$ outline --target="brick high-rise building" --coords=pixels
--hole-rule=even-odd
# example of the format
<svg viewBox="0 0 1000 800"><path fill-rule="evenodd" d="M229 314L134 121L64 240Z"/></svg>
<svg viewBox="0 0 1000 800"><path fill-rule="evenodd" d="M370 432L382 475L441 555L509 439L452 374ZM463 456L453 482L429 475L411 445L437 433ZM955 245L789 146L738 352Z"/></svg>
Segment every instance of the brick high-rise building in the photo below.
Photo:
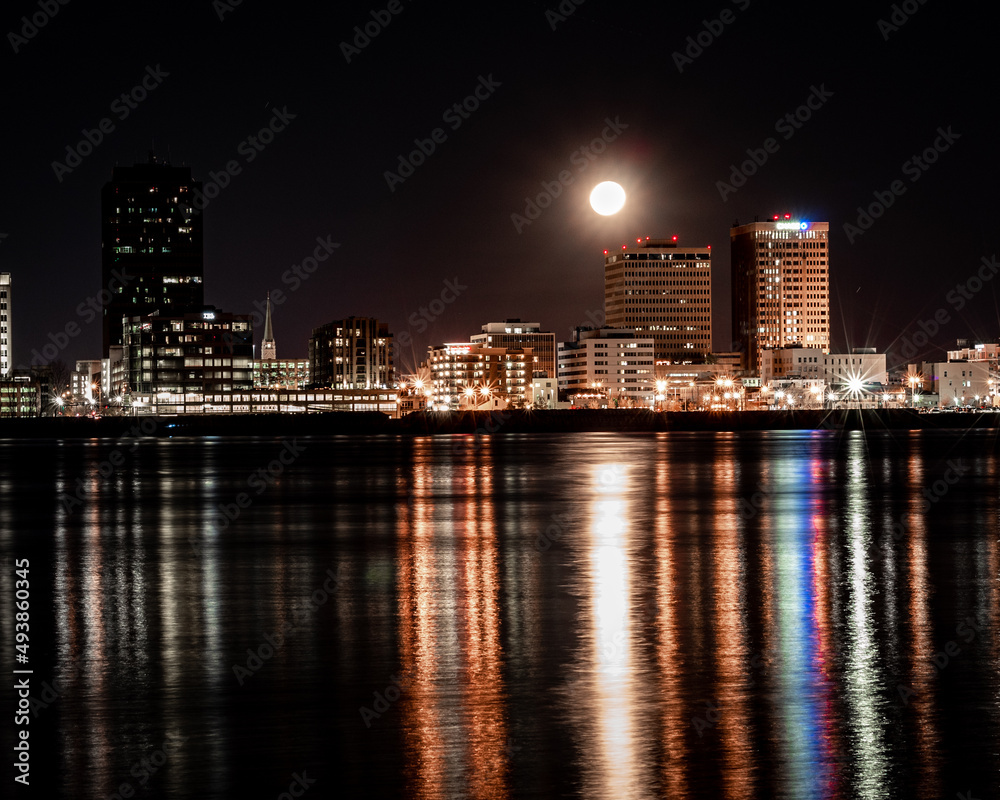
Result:
<svg viewBox="0 0 1000 800"><path fill-rule="evenodd" d="M827 354L830 350L829 275L829 223L795 220L786 215L775 215L772 220L733 226L730 233L731 242L732 317L734 345L743 355L742 366L756 374L761 372L761 350L788 347L816 348Z"/></svg>
<svg viewBox="0 0 1000 800"><path fill-rule="evenodd" d="M698 247L678 243L675 236L672 240L641 240L618 251L605 251L605 327L626 328L635 331L636 337L653 339L654 356L657 361L681 362L702 360L712 350L711 293L711 249L707 246Z"/></svg>

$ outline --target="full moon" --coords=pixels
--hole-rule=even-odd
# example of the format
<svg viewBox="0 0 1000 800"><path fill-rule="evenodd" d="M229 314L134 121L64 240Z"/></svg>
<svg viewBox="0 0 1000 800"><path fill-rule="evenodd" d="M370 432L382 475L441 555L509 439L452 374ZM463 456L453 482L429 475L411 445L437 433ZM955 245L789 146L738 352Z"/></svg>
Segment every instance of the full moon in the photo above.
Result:
<svg viewBox="0 0 1000 800"><path fill-rule="evenodd" d="M625 192L621 185L612 181L606 181L597 185L592 191L590 197L590 203L595 212L604 216L612 215L618 212L623 208L626 198Z"/></svg>

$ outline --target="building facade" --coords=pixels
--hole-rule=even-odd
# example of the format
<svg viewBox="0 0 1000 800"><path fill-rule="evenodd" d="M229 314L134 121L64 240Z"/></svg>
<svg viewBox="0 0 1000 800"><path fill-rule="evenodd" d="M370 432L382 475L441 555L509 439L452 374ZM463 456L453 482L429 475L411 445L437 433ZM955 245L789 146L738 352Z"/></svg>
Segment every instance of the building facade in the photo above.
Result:
<svg viewBox="0 0 1000 800"><path fill-rule="evenodd" d="M732 328L736 347L744 356L743 368L760 375L762 351L769 348L803 347L816 348L828 354L830 346L829 283L829 223L794 220L787 214L774 216L773 220L732 226L731 232Z"/></svg>
<svg viewBox="0 0 1000 800"><path fill-rule="evenodd" d="M711 248L679 244L675 237L670 240L638 240L634 246L623 246L619 252L605 252L605 326L631 329L638 336L653 339L655 360L674 363L703 360L712 348L711 299Z"/></svg>
<svg viewBox="0 0 1000 800"><path fill-rule="evenodd" d="M392 335L386 323L380 323L377 319L365 317L350 317L340 320L336 320L314 329L309 342L309 361L310 381L312 386L346 389L374 389L391 387L394 382L393 351Z"/></svg>
<svg viewBox="0 0 1000 800"><path fill-rule="evenodd" d="M886 384L888 380L886 354L860 348L851 353L826 353L817 348L781 348L762 350L761 355L760 378L763 384L779 379L802 379L822 382L828 386L845 385L857 379L864 384Z"/></svg>
<svg viewBox="0 0 1000 800"><path fill-rule="evenodd" d="M460 408L478 408L495 407L498 400L504 405L526 405L530 398L534 354L531 348L494 348L468 343L446 343L428 347L427 364L431 373L429 407L433 410L456 410Z"/></svg>
<svg viewBox="0 0 1000 800"><path fill-rule="evenodd" d="M555 334L551 332L543 332L539 323L531 322L523 322L519 319L509 319L503 322L482 325L482 332L471 337L470 341L474 344L487 347L509 349L531 348L533 355L532 373L544 372L548 378L556 378L556 355Z"/></svg>
<svg viewBox="0 0 1000 800"><path fill-rule="evenodd" d="M309 372L309 359L253 359L253 385L255 389L273 388L298 389L307 387L311 382Z"/></svg>
<svg viewBox="0 0 1000 800"><path fill-rule="evenodd" d="M0 273L0 380L11 378L13 372L12 327L12 298L11 275L7 273Z"/></svg>
<svg viewBox="0 0 1000 800"><path fill-rule="evenodd" d="M204 304L202 215L193 206L195 191L200 192L201 183L193 181L190 167L175 167L158 160L151 153L149 162L128 167L114 167L111 180L102 188L102 261L103 357L108 357L110 347L124 344L123 318L146 315L158 309L163 316Z"/></svg>
<svg viewBox="0 0 1000 800"><path fill-rule="evenodd" d="M966 341L961 341L958 349L947 351L947 361L964 361L987 362L995 371L1000 365L1000 344L994 343L977 343L969 347Z"/></svg>
<svg viewBox="0 0 1000 800"><path fill-rule="evenodd" d="M37 417L41 415L42 392L40 384L30 376L17 375L8 377L0 377L0 418L22 418Z"/></svg>
<svg viewBox="0 0 1000 800"><path fill-rule="evenodd" d="M70 393L75 402L85 407L97 407L101 405L102 375L101 377L102 361L98 360L77 360L75 370L70 376Z"/></svg>
<svg viewBox="0 0 1000 800"><path fill-rule="evenodd" d="M225 313L209 305L196 311L168 316L152 314L126 318L123 357L126 379L125 404L147 404L150 397L155 397L159 413L201 413L203 405L232 406L234 393L248 393L253 389L253 316Z"/></svg>
<svg viewBox="0 0 1000 800"><path fill-rule="evenodd" d="M600 329L577 329L573 341L560 343L558 351L558 378L560 395L567 397L592 392L595 388L605 393L612 404L650 405L656 390L655 361L655 339L631 329L604 328Z"/></svg>
<svg viewBox="0 0 1000 800"><path fill-rule="evenodd" d="M922 378L922 391L937 396L942 407L954 406L991 405L995 383L987 360L971 361L925 362L921 366Z"/></svg>
<svg viewBox="0 0 1000 800"><path fill-rule="evenodd" d="M185 396L183 405L171 397L160 395L132 395L132 402L126 407L126 413L136 416L191 414L207 415L222 414L302 414L338 411L361 412L380 412L391 418L398 418L400 405L397 390L390 389L372 390L299 389L271 390L266 389L208 394L193 394Z"/></svg>

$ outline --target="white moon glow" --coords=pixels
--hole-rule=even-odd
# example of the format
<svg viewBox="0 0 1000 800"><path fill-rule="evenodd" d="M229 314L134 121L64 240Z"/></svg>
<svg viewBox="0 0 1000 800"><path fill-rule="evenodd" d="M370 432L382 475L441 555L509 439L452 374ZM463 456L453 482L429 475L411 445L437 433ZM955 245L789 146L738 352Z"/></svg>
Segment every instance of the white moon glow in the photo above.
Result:
<svg viewBox="0 0 1000 800"><path fill-rule="evenodd" d="M618 212L623 208L626 198L625 191L618 183L611 181L606 181L597 185L591 192L590 201L592 208L599 214L606 216L612 215Z"/></svg>

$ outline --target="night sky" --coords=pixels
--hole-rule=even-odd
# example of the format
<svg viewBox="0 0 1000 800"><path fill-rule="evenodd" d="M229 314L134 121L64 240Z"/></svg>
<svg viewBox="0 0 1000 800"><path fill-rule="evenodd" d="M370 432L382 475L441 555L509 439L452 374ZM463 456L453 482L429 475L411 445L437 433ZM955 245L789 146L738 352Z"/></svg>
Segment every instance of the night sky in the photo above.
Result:
<svg viewBox="0 0 1000 800"><path fill-rule="evenodd" d="M919 353L926 356L962 337L994 339L1000 334L996 279L966 297L952 293L998 251L997 70L992 28L979 5L909 2L910 19L887 2L842 11L837 4L718 2L686 6L598 2L490 3L442 7L423 2L307 4L273 3L95 4L72 0L23 41L21 16L45 15L36 1L17 0L4 6L5 182L0 218L0 270L13 273L15 362L21 364L70 323L81 325L59 358L100 358L101 322L87 323L76 308L101 291L100 192L113 167L146 160L150 149L208 184L234 160L240 169L205 207L205 302L247 314L269 289L286 293L273 318L279 357L305 357L311 327L348 315L374 316L413 338L399 365L408 372L430 343L468 339L483 323L513 317L537 321L563 341L573 326L591 323L603 309L603 250L650 235L713 248L714 349L730 349L729 227L778 213L831 222L832 347L900 348L932 318L949 320ZM603 219L588 208L589 189L606 178L621 182L629 196L623 213ZM770 138L777 150L724 201L718 184ZM903 190L868 230L849 236L843 227L896 181ZM71 171L52 167L106 117L114 127ZM341 246L293 291L290 269L312 255L319 237ZM529 225L511 219L565 171L566 184ZM416 147L415 138L436 149L401 182L386 179ZM346 59L340 42L354 43L356 26L375 28L372 12L391 21ZM419 313L442 294L448 281L463 288L431 323ZM247 140L285 113L294 115L262 150ZM120 100L145 78L154 88L131 108ZM910 161L936 142L940 151L924 171ZM779 122L813 97L806 122ZM473 111L454 112L480 86ZM580 153L597 139L601 154Z"/></svg>

